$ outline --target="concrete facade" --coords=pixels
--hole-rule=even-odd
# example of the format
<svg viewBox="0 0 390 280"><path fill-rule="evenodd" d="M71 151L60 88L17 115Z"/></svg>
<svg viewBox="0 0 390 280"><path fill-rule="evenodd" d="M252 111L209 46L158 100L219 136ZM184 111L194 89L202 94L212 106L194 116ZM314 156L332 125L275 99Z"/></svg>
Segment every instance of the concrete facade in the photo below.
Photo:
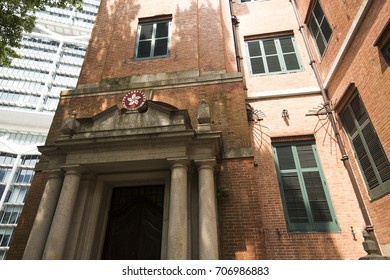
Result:
<svg viewBox="0 0 390 280"><path fill-rule="evenodd" d="M326 49L320 58L307 26L300 28L296 15L307 24L316 1L206 1L170 1L156 6L154 1L130 1L104 0L101 5L76 90L63 91L45 146L39 148L43 155L37 167L29 196L22 217L23 223L17 228L8 258L22 259L102 259L106 250L111 196L115 188L162 185L164 189L160 259L357 259L364 255L361 232L368 226L360 209L359 200L341 158L341 154L332 128L323 108L322 87L328 94L345 144L364 204L367 209L382 253L389 254L389 222L385 214L389 193L371 200L339 115L351 97L351 92L358 90L385 151L389 155L389 143L386 108L389 72L382 55L372 43L386 41L388 5L372 1L340 1L338 9L324 1L320 3L333 31ZM334 229L293 230L284 174L292 174L282 168L277 155L279 145L295 147L296 143L310 143L315 153L315 168L308 171L321 173L320 192L316 194L325 196ZM166 56L147 59L137 58L139 24L169 21L169 51ZM134 112L126 111L122 104L125 94L140 89L147 98L147 107ZM276 46L278 59L287 65L272 73L272 63L277 54L264 52L271 42ZM254 64L260 57L267 68L266 73L259 73ZM61 195L50 194L49 189L61 185ZM49 222L41 222L42 213L48 213ZM316 79L313 63L317 64L320 79ZM309 50L306 46L302 31L309 37ZM316 200L307 208L314 212ZM374 106L372 96L381 101ZM43 238L36 236L45 231ZM302 192L310 192L307 186Z"/></svg>

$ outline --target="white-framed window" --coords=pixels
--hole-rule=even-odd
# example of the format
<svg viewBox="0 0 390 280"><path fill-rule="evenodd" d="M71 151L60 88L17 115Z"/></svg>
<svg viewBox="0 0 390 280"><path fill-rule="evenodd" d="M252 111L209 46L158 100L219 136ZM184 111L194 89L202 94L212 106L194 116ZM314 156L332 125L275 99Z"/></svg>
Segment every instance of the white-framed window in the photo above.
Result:
<svg viewBox="0 0 390 280"><path fill-rule="evenodd" d="M279 73L290 72L294 72L303 68L297 50L294 37L292 36L284 36L282 37L277 37L251 40L247 40L246 43L249 60L250 73L253 75Z"/></svg>
<svg viewBox="0 0 390 280"><path fill-rule="evenodd" d="M167 57L169 54L170 32L171 20L162 20L162 21L139 23L137 35L137 40L135 53L135 57L138 59L152 58L161 57Z"/></svg>
<svg viewBox="0 0 390 280"><path fill-rule="evenodd" d="M325 14L321 6L319 1L317 0L311 12L308 24L309 29L313 37L317 47L319 53L322 58L328 45L332 34L332 29L329 24L328 20L326 19Z"/></svg>

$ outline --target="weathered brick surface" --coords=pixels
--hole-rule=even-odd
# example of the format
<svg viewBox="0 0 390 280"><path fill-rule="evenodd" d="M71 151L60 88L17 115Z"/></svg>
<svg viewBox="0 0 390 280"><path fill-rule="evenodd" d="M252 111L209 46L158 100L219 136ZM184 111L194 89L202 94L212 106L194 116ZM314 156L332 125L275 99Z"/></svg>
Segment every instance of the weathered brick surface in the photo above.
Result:
<svg viewBox="0 0 390 280"><path fill-rule="evenodd" d="M141 4L131 1L103 0L101 5L78 83L79 85L84 84L98 83L104 78L129 76L148 73L171 72L197 69L201 71L232 70L235 63L233 40L224 40L231 28L229 22L222 22L222 17L229 20L227 1L185 1L178 0L166 2L162 2L157 5L152 1L145 1ZM172 25L169 57L144 60L138 60L134 58L138 19L155 16L172 14Z"/></svg>
<svg viewBox="0 0 390 280"><path fill-rule="evenodd" d="M257 185L259 200L260 221L264 251L262 257L269 259L356 259L365 254L361 245L362 239L361 232L364 227L364 223L346 171L340 159L340 153L331 133L329 123L324 116L319 117L306 115L309 111L322 103L322 98L318 95L283 98L266 99L250 103L254 108L261 111L265 117L262 121L252 124L253 144L255 151L255 162L259 165L254 169L256 180L252 183ZM327 186L341 232L335 233L291 233L287 231L272 149L272 140L278 137L286 137L286 142L294 136L309 135L314 136L321 164L326 180ZM280 115L283 109L288 110L290 116L286 122ZM354 229L357 240L353 239L351 232L351 225Z"/></svg>

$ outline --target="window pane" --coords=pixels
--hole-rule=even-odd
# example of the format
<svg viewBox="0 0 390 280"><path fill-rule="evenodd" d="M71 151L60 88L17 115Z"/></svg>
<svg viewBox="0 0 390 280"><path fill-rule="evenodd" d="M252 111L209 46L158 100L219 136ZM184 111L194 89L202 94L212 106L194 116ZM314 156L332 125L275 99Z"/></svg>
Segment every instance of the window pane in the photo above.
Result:
<svg viewBox="0 0 390 280"><path fill-rule="evenodd" d="M286 68L286 69L290 71L291 70L296 70L300 69L300 66L297 58L295 54L285 54L284 57Z"/></svg>
<svg viewBox="0 0 390 280"><path fill-rule="evenodd" d="M374 130L374 129L371 123L369 123L362 129L362 133L368 147L368 149L377 169L383 183L384 182L390 179L390 165L386 155L383 150L382 146L378 137Z"/></svg>
<svg viewBox="0 0 390 280"><path fill-rule="evenodd" d="M265 70L262 58L261 57L259 58L252 58L251 61L252 74L256 74L265 73Z"/></svg>
<svg viewBox="0 0 390 280"><path fill-rule="evenodd" d="M331 214L326 197L319 172L315 171L316 172L304 172L303 175L306 189L310 204L312 214L314 222L328 222L333 220Z"/></svg>
<svg viewBox="0 0 390 280"><path fill-rule="evenodd" d="M264 42L263 40L264 50L266 55L276 54L277 53L274 40L265 40Z"/></svg>
<svg viewBox="0 0 390 280"><path fill-rule="evenodd" d="M3 183L7 183L8 178L11 172L11 168L0 168L0 182Z"/></svg>
<svg viewBox="0 0 390 280"><path fill-rule="evenodd" d="M353 135L357 130L355 123L349 108L347 108L341 115L344 125L347 131L350 136L354 136Z"/></svg>
<svg viewBox="0 0 390 280"><path fill-rule="evenodd" d="M291 37L284 37L286 38L281 38L279 39L280 43L283 53L291 52L295 52L293 44L292 39Z"/></svg>
<svg viewBox="0 0 390 280"><path fill-rule="evenodd" d="M317 167L313 150L311 145L300 145L296 147L299 159L299 162L301 166L301 168L306 168Z"/></svg>
<svg viewBox="0 0 390 280"><path fill-rule="evenodd" d="M268 67L268 71L271 72L277 72L281 71L281 67L279 61L278 56L267 56L266 58Z"/></svg>
<svg viewBox="0 0 390 280"><path fill-rule="evenodd" d="M379 183L376 177L370 161L359 134L358 133L354 139L353 139L352 143L353 145L358 158L364 175L366 179L368 185L371 190L379 185Z"/></svg>
<svg viewBox="0 0 390 280"><path fill-rule="evenodd" d="M359 125L361 125L368 119L368 115L362 102L358 94L352 100L350 103L350 105L357 121L358 121Z"/></svg>
<svg viewBox="0 0 390 280"><path fill-rule="evenodd" d="M284 191L285 200L286 200L287 211L290 221L294 223L301 223L308 222L308 217L305 206L304 201L297 174L295 173L291 173L287 174L282 174L282 183Z"/></svg>
<svg viewBox="0 0 390 280"><path fill-rule="evenodd" d="M319 29L317 23L316 23L314 18L311 18L310 22L309 23L309 27L311 31L314 38L316 38L318 35Z"/></svg>
<svg viewBox="0 0 390 280"><path fill-rule="evenodd" d="M313 13L318 21L318 22L322 22L321 21L324 16L323 10L322 9L318 1L317 1L313 10Z"/></svg>
<svg viewBox="0 0 390 280"><path fill-rule="evenodd" d="M156 40L155 44L154 55L155 56L167 55L168 47L167 48L168 43L168 39L158 39L160 40Z"/></svg>
<svg viewBox="0 0 390 280"><path fill-rule="evenodd" d="M5 186L4 185L0 185L0 200L4 192L5 188Z"/></svg>
<svg viewBox="0 0 390 280"><path fill-rule="evenodd" d="M142 42L139 42L137 57L141 58L144 57L150 57L151 45L151 41L146 41Z"/></svg>
<svg viewBox="0 0 390 280"><path fill-rule="evenodd" d="M157 25L156 34L156 38L167 37L168 37L168 27L169 23L167 22L163 22L165 23L158 23Z"/></svg>
<svg viewBox="0 0 390 280"><path fill-rule="evenodd" d="M330 36L331 38L332 30L326 19L325 18L321 25L321 29L324 37L327 43L328 41L329 43Z"/></svg>
<svg viewBox="0 0 390 280"><path fill-rule="evenodd" d="M1 246L5 247L9 245L10 238L12 234L13 230L13 228L0 228L0 246Z"/></svg>
<svg viewBox="0 0 390 280"><path fill-rule="evenodd" d="M322 36L318 35L318 37L316 39L317 46L320 54L321 54L321 56L324 54L326 47L325 43L322 38Z"/></svg>
<svg viewBox="0 0 390 280"><path fill-rule="evenodd" d="M6 251L0 251L0 260L4 260L5 259L5 255Z"/></svg>
<svg viewBox="0 0 390 280"><path fill-rule="evenodd" d="M281 147L276 147L279 164L279 166L280 170L295 169L297 169L296 168L292 151L291 146L285 146Z"/></svg>
<svg viewBox="0 0 390 280"><path fill-rule="evenodd" d="M261 49L259 43L259 42L255 41L257 42L248 42L248 45L249 53L251 57L256 56L261 56Z"/></svg>
<svg viewBox="0 0 390 280"><path fill-rule="evenodd" d="M153 24L150 24L146 25L142 25L141 28L140 40L150 39L152 38L153 28Z"/></svg>

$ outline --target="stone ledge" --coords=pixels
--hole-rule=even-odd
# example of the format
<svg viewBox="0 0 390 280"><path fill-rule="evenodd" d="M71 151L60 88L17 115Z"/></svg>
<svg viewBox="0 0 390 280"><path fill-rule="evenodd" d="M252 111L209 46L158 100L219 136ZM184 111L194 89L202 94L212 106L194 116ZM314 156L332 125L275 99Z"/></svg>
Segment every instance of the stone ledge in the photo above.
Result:
<svg viewBox="0 0 390 280"><path fill-rule="evenodd" d="M253 158L254 156L254 152L252 147L247 147L249 148L230 148L225 150L223 155L223 159L245 158Z"/></svg>
<svg viewBox="0 0 390 280"><path fill-rule="evenodd" d="M233 73L227 73L224 71L199 72L198 70L194 70L190 71L173 72L123 77L103 80L100 84L92 84L80 85L77 89L71 90L66 90L61 92L61 97L64 98L69 97L95 95L118 91L118 92L131 89L153 89L176 88L209 84L215 84L235 82L241 82L243 79L242 73L237 72Z"/></svg>

